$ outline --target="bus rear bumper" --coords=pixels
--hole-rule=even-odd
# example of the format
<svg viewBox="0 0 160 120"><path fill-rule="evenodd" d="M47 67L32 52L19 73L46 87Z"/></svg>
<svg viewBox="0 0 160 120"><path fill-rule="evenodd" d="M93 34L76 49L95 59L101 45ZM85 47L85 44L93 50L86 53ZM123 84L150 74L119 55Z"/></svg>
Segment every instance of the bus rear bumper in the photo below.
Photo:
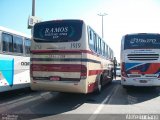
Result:
<svg viewBox="0 0 160 120"><path fill-rule="evenodd" d="M85 93L86 95L87 91L86 88L85 83L84 81L76 82L69 82L63 83L65 82L61 83L57 82L59 81L48 82L44 81L46 82L40 81L32 81L31 84L31 88L32 90L43 91L51 91L60 92L64 92L79 93Z"/></svg>
<svg viewBox="0 0 160 120"><path fill-rule="evenodd" d="M121 81L121 85L126 86L160 86L160 79L156 78L122 78Z"/></svg>

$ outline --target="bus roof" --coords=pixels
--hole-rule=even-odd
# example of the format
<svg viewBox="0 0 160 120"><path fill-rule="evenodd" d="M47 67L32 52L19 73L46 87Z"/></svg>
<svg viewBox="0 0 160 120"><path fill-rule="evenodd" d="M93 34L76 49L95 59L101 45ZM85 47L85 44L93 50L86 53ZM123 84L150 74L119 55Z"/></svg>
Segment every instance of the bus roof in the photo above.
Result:
<svg viewBox="0 0 160 120"><path fill-rule="evenodd" d="M24 33L13 30L2 26L0 26L0 31L4 31L10 33L21 36L28 38L30 38L32 37Z"/></svg>
<svg viewBox="0 0 160 120"><path fill-rule="evenodd" d="M134 35L148 35L146 34L151 35L160 35L160 33L129 33L131 34L127 34L123 36Z"/></svg>

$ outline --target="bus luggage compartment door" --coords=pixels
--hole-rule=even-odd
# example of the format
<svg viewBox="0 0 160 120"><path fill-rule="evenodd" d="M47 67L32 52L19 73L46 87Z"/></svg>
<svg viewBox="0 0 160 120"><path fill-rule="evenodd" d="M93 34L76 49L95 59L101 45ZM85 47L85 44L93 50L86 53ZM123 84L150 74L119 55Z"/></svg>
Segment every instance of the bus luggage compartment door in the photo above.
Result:
<svg viewBox="0 0 160 120"><path fill-rule="evenodd" d="M80 81L81 76L82 62L82 54L80 53L51 53L47 55L42 54L36 55L35 58L32 59L32 64L33 78L34 76L37 80L40 79L42 80L45 79L53 81Z"/></svg>

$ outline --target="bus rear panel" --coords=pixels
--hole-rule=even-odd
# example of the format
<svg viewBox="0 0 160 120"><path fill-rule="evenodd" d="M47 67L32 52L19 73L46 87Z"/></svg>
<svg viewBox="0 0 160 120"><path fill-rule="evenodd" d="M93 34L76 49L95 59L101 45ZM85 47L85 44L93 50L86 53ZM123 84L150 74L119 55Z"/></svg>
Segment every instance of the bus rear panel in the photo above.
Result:
<svg viewBox="0 0 160 120"><path fill-rule="evenodd" d="M160 35L158 34L151 34L147 33L139 34L141 33L137 34L132 34L124 36L122 40L121 51L121 68L122 78L121 82L123 86L160 86Z"/></svg>
<svg viewBox="0 0 160 120"><path fill-rule="evenodd" d="M83 93L87 93L92 92L96 89L97 85L97 80L100 79L101 75L105 70L102 70L108 68L107 64L110 64L109 60L103 59L98 56L95 52L91 50L89 46L88 35L88 28L84 21L80 20L54 20L52 21L48 21L35 24L33 34L33 38L31 48L31 88L34 90L40 90L55 91L64 92ZM102 66L102 62L104 65L105 67Z"/></svg>

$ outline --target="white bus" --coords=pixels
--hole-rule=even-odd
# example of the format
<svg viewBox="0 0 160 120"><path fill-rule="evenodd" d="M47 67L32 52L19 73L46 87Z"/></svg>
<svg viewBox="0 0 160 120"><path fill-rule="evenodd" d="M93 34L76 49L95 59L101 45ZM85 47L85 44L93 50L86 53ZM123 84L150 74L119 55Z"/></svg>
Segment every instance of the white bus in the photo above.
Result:
<svg viewBox="0 0 160 120"><path fill-rule="evenodd" d="M92 28L85 24L85 22L81 20L54 20L52 21L48 21L35 24L33 31L33 38L31 44L31 86L32 90L41 90L54 91L65 92L84 93L88 93L92 92L96 90L99 92L101 91L101 88L104 84L112 81L113 77L112 70L113 72L113 51L100 37Z"/></svg>
<svg viewBox="0 0 160 120"><path fill-rule="evenodd" d="M122 78L121 83L124 87L129 86L160 86L160 34L148 33L138 33L134 34L128 34L123 37L121 43L121 76Z"/></svg>
<svg viewBox="0 0 160 120"><path fill-rule="evenodd" d="M22 88L31 86L30 85L29 67L30 61L30 47L31 43L30 36L28 36L22 33L0 26L0 92L8 91Z"/></svg>

